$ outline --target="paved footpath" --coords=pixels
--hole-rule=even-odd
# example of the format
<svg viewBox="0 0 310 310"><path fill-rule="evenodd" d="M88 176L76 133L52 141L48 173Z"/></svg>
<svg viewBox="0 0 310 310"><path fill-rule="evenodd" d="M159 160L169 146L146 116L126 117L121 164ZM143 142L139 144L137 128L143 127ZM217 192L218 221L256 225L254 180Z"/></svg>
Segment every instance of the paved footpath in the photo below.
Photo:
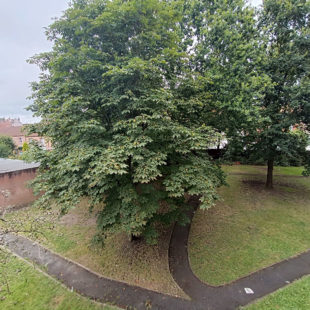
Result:
<svg viewBox="0 0 310 310"><path fill-rule="evenodd" d="M289 259L285 260L244 277L226 285L215 287L204 283L195 276L192 271L189 263L187 246L190 228L190 224L184 226L176 225L172 234L169 251L169 262L170 270L175 280L185 293L203 309L222 310L227 310L234 309L247 304L276 290L287 285L295 280L300 278L305 275L310 274L310 250L304 253ZM192 198L190 202L192 208L189 212L188 216L192 219L199 204L198 199ZM254 294L247 294L244 288L250 288Z"/></svg>
<svg viewBox="0 0 310 310"><path fill-rule="evenodd" d="M189 309L197 309L192 306L192 302L187 300L159 293L121 282L105 278L93 272L78 264L64 258L46 249L40 245L26 238L12 234L7 234L0 237L6 246L15 254L19 256L30 260L41 266L46 273L59 280L69 288L72 288L83 295L96 300L112 304L125 309L178 309L182 310Z"/></svg>
<svg viewBox="0 0 310 310"><path fill-rule="evenodd" d="M169 251L169 264L172 275L177 283L192 300L188 300L167 295L117 281L105 278L93 272L78 264L60 256L26 238L12 234L0 235L0 243L4 243L12 252L19 256L33 261L44 269L50 275L59 280L68 287L73 289L83 295L96 300L109 303L125 309L172 310L232 310L237 308L274 291L305 275L310 273L310 250L304 253L261 270L224 286L214 287L201 282L193 273L189 264L187 247L190 224L184 226L176 225L172 234ZM191 220L198 205L198 199L191 199L190 203L191 207L189 214ZM246 294L245 288L251 289L254 293Z"/></svg>

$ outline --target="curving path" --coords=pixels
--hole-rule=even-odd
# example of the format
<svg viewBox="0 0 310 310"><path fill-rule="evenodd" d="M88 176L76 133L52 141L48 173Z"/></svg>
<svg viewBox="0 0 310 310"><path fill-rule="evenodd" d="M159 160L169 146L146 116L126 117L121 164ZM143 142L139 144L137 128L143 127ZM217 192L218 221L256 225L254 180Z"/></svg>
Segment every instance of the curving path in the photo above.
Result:
<svg viewBox="0 0 310 310"><path fill-rule="evenodd" d="M0 244L5 244L14 254L32 261L44 268L47 273L81 294L96 300L113 304L125 309L200 310L230 310L249 303L284 286L306 274L310 274L310 250L304 253L261 270L224 286L214 287L201 282L193 273L189 263L187 247L190 228L190 224L183 226L176 224L171 237L169 252L169 264L172 275L177 283L191 299L191 301L163 294L103 277L70 260L58 255L36 243L26 238L12 234L0 235ZM191 207L188 214L191 220L199 203L198 199L191 198L189 202ZM255 293L246 295L245 288L249 288Z"/></svg>
<svg viewBox="0 0 310 310"><path fill-rule="evenodd" d="M34 242L26 238L12 234L0 235L0 244L4 244L8 248L16 255L34 262L44 269L46 273L59 280L69 288L74 290L87 297L103 302L115 305L125 309L178 309L182 310L193 309L191 301L159 293L139 287L106 278L99 275L76 263L62 257Z"/></svg>
<svg viewBox="0 0 310 310"><path fill-rule="evenodd" d="M307 274L310 274L310 250L298 256L285 260L244 277L226 285L215 287L204 283L197 278L192 271L189 263L187 246L190 228L190 224L182 226L176 224L171 239L169 251L169 262L170 270L176 282L192 299L202 309L226 310L238 308L240 306L245 305L278 289ZM192 197L190 201L191 209L188 215L192 221L195 211L199 205L199 200ZM250 288L255 294L246 294L245 288Z"/></svg>

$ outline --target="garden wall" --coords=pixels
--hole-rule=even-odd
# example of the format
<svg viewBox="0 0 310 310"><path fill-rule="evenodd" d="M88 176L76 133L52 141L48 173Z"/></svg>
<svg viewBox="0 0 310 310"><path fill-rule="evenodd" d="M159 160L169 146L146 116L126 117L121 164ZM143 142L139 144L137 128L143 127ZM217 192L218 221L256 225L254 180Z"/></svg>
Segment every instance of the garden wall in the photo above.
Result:
<svg viewBox="0 0 310 310"><path fill-rule="evenodd" d="M32 191L27 185L29 181L33 180L36 174L36 168L31 168L27 169L0 173L0 214L4 209L18 208L26 205L34 201L35 199Z"/></svg>

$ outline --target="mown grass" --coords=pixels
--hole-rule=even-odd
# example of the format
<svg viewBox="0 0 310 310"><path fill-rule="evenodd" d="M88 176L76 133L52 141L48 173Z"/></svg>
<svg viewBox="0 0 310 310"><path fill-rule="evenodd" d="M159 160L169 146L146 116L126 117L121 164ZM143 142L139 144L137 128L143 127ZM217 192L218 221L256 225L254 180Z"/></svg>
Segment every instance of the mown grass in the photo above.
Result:
<svg viewBox="0 0 310 310"><path fill-rule="evenodd" d="M14 256L12 256L6 265L1 267L6 269L5 271L8 278L9 287L11 292L10 295L6 289L6 285L0 279L0 309L7 310L67 310L71 309L78 310L116 310L117 308L111 306L103 305L94 302L75 293L68 290L60 284L40 272L32 266Z"/></svg>
<svg viewBox="0 0 310 310"><path fill-rule="evenodd" d="M88 207L85 201L74 209L70 210L68 214L58 219L56 215L56 209L46 212L37 208L31 207L7 214L6 217L7 222L18 222L22 223L22 230L31 229L31 225L39 219L45 218L43 225L37 224L37 229L40 233L35 236L38 241L46 247L66 257L71 259L104 276L164 293L178 296L187 297L174 281L169 271L168 260L168 251L171 229L164 229L159 239L158 245L148 245L143 241L138 241L130 242L127 235L123 234L112 234L106 239L103 247L99 244L92 244L91 240L96 232L96 225L95 214L89 214ZM34 238L33 234L25 234L27 237Z"/></svg>
<svg viewBox="0 0 310 310"><path fill-rule="evenodd" d="M245 165L226 165L222 166L223 170L227 173L237 173L252 174L256 174L265 175L267 172L267 167L265 166ZM274 174L293 176L302 176L302 173L304 169L303 167L285 167L275 166L274 169Z"/></svg>
<svg viewBox="0 0 310 310"><path fill-rule="evenodd" d="M229 186L220 189L222 200L218 202L216 206L206 211L198 210L194 216L189 239L189 254L191 266L195 274L204 281L212 285L221 285L232 281L272 264L304 251L310 248L310 178L293 177L303 169L289 168L277 168L276 170L279 175L275 176L275 190L267 190L264 186L265 174L265 167L245 166L238 165L226 168L228 172L248 173L252 175L229 175L227 179Z"/></svg>
<svg viewBox="0 0 310 310"><path fill-rule="evenodd" d="M247 310L310 310L310 276L306 276L290 285L275 292L269 295L242 309Z"/></svg>

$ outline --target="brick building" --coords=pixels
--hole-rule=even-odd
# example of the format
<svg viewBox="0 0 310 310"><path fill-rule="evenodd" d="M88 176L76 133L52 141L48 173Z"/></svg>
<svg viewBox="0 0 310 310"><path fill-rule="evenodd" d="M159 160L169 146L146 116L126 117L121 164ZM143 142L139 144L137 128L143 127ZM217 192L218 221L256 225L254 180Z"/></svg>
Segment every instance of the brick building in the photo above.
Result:
<svg viewBox="0 0 310 310"><path fill-rule="evenodd" d="M27 186L29 181L33 180L36 175L36 171L39 166L39 163L26 163L22 161L18 160L2 159L0 157L0 214L8 210L28 205L35 200L32 190Z"/></svg>
<svg viewBox="0 0 310 310"><path fill-rule="evenodd" d="M32 133L34 134L27 135L24 131L24 126L20 121L19 119L10 119L0 118L0 135L9 136L12 138L17 149L21 149L24 143L28 143L32 141L37 141L39 145L41 145L43 149L50 150L51 148L51 142L47 139L43 137L38 136L38 134Z"/></svg>

